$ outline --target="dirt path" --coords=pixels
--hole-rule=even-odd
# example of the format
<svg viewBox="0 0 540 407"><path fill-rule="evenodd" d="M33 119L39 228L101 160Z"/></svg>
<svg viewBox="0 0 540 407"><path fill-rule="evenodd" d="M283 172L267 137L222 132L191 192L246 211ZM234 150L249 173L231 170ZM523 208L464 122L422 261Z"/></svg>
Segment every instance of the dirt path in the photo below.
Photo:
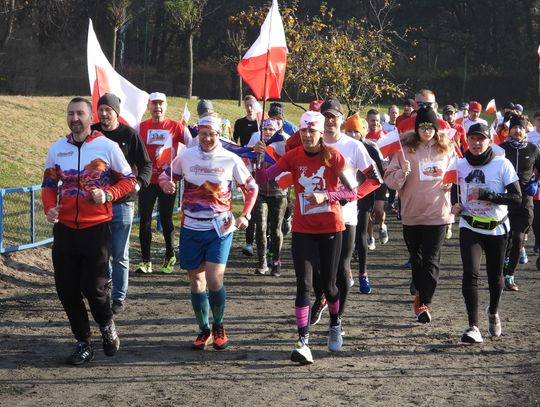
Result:
<svg viewBox="0 0 540 407"><path fill-rule="evenodd" d="M172 275L132 275L127 310L116 319L122 343L117 357L107 358L101 351L95 324L96 358L89 366L78 368L63 365L63 359L71 349L72 342L66 318L55 293L48 249L38 249L0 257L0 406L72 406L77 405L110 406L143 406L216 405L225 406L302 405L461 406L540 406L540 338L539 327L540 297L540 272L536 271L532 254L530 263L518 269L516 280L522 291L515 293L504 293L500 310L504 335L496 341L487 338L487 318L481 318L485 343L475 346L460 344L460 337L467 320L460 287L460 259L457 239L453 238L445 245L440 282L434 301L434 321L428 325L420 325L414 322L408 285L410 272L400 267L407 258L398 225L390 224L390 243L370 253L369 266L374 293L362 296L354 286L344 321L345 336L343 351L333 356L326 349L327 315L312 331L311 340L315 363L306 367L296 366L288 360L296 335L293 315L294 281L289 250L290 239L286 240L284 271L282 278L254 275L255 260L242 256L240 250L243 239L237 236L226 277L228 299L225 323L233 345L225 351L192 351L189 346L196 332L186 276L177 269ZM484 309L488 301L487 283L484 275L481 282L480 308Z"/></svg>

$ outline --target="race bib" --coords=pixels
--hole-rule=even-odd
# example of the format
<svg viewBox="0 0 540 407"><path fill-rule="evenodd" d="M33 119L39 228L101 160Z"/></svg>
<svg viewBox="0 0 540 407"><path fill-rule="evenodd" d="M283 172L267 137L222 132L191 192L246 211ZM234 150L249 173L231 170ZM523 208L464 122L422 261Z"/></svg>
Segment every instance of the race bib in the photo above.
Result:
<svg viewBox="0 0 540 407"><path fill-rule="evenodd" d="M438 161L434 162L419 162L419 181L427 181L442 180L444 172L443 167L443 161Z"/></svg>
<svg viewBox="0 0 540 407"><path fill-rule="evenodd" d="M165 142L169 136L169 131L167 130L152 129L147 131L147 144L150 145L161 145L161 146L165 144Z"/></svg>
<svg viewBox="0 0 540 407"><path fill-rule="evenodd" d="M225 236L233 232L237 229L235 225L235 219L233 213L228 211L215 216L212 220L213 225L219 237Z"/></svg>
<svg viewBox="0 0 540 407"><path fill-rule="evenodd" d="M300 202L300 210L302 215L314 214L318 213L331 212L330 205L328 201L318 204L313 204L308 201L306 197L307 193L299 193L298 195ZM325 191L318 191L321 192L327 192Z"/></svg>

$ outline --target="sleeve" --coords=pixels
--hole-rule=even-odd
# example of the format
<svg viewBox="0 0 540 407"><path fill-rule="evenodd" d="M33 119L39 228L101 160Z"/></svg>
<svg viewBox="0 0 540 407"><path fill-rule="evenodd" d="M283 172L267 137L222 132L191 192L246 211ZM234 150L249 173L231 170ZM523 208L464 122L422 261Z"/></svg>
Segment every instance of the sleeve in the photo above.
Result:
<svg viewBox="0 0 540 407"><path fill-rule="evenodd" d="M235 141L238 145L240 141L239 127L239 123L240 119L239 119L235 121L233 133L233 141Z"/></svg>
<svg viewBox="0 0 540 407"><path fill-rule="evenodd" d="M193 139L194 139L187 125L184 125L183 128L183 135L184 145L188 148L192 146L193 146Z"/></svg>
<svg viewBox="0 0 540 407"><path fill-rule="evenodd" d="M358 146L355 153L355 160L354 164L356 169L363 171L371 166L375 167L375 163L369 154L366 148L363 144L359 142L359 143L355 144Z"/></svg>
<svg viewBox="0 0 540 407"><path fill-rule="evenodd" d="M108 190L106 191L111 193L113 197L113 201L120 199L127 194L132 191L137 182L136 177L134 176L128 163L118 144L114 142L111 142L112 147L110 150L110 167L113 179L117 181L114 185L109 186Z"/></svg>
<svg viewBox="0 0 540 407"><path fill-rule="evenodd" d="M58 170L55 163L53 159L54 155L52 152L52 148L48 150L48 155L46 160L45 169L43 174L42 187L42 200L43 208L46 215L50 209L56 207L57 203L58 184L59 178Z"/></svg>
<svg viewBox="0 0 540 407"><path fill-rule="evenodd" d="M132 132L132 141L134 146L135 164L137 168L137 180L141 188L149 185L151 179L152 171L152 162L149 157L148 153L145 146L137 132Z"/></svg>
<svg viewBox="0 0 540 407"><path fill-rule="evenodd" d="M173 160L171 166L164 171L159 175L159 184L161 188L166 182L171 180L171 173L173 180L178 181L184 176L181 163L184 159L184 155L187 149L183 149Z"/></svg>
<svg viewBox="0 0 540 407"><path fill-rule="evenodd" d="M235 165L233 171L233 176L238 186L241 190L243 194L244 198L244 205L241 213L250 214L255 204L258 193L258 186L254 179L241 159L237 157L234 157L235 161Z"/></svg>
<svg viewBox="0 0 540 407"><path fill-rule="evenodd" d="M515 182L519 180L519 178L512 164L509 160L505 158L504 160L504 164L502 167L502 173L501 175L503 183L506 186Z"/></svg>
<svg viewBox="0 0 540 407"><path fill-rule="evenodd" d="M392 189L398 190L398 191L402 189L406 181L406 177L401 167L401 154L394 154L391 161L384 174L384 181L387 186Z"/></svg>

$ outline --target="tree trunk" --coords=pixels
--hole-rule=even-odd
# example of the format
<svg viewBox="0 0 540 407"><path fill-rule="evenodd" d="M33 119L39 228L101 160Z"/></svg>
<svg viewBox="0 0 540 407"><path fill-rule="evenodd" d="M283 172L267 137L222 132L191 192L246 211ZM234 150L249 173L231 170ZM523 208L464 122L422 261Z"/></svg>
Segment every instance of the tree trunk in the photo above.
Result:
<svg viewBox="0 0 540 407"><path fill-rule="evenodd" d="M117 35L117 31L118 29L116 26L113 31L112 55L111 60L112 66L114 70L115 68L116 50Z"/></svg>
<svg viewBox="0 0 540 407"><path fill-rule="evenodd" d="M12 32L15 19L15 0L12 0L9 2L9 6L7 22L4 34L0 40L0 49L2 49L6 46L8 42Z"/></svg>
<svg viewBox="0 0 540 407"><path fill-rule="evenodd" d="M188 33L188 50L187 48L188 56L188 74L187 93L186 97L189 99L192 95L193 77L193 38L194 36L192 32Z"/></svg>

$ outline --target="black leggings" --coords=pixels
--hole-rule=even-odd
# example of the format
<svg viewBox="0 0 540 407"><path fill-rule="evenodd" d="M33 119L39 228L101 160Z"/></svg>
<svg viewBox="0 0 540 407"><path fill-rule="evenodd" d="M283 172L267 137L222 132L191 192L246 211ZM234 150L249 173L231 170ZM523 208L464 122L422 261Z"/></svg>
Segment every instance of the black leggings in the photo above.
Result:
<svg viewBox="0 0 540 407"><path fill-rule="evenodd" d="M101 327L109 324L112 318L111 302L111 282L109 274L109 261L111 242L111 231L109 221L84 229L72 229L60 223L55 224L53 230L54 241L52 251L52 256L56 289L58 296L67 315L73 333L77 341L88 341L91 336L91 332L87 310L83 300L83 295L87 300L94 319Z"/></svg>
<svg viewBox="0 0 540 407"><path fill-rule="evenodd" d="M336 284L339 291L340 299L340 305L339 314L342 315L345 308L345 304L348 296L350 285L349 277L351 274L351 261L353 252L355 247L356 229L356 225L345 225L345 229L342 233L342 242L340 256L338 266L338 273L336 279Z"/></svg>
<svg viewBox="0 0 540 407"><path fill-rule="evenodd" d="M460 248L463 268L462 291L464 298L468 316L469 325L473 325L478 326L478 280L482 251L485 253L490 299L489 309L492 314L497 312L499 303L503 288L503 280L502 273L507 242L507 235L497 236L484 235L473 231L467 228L460 228Z"/></svg>
<svg viewBox="0 0 540 407"><path fill-rule="evenodd" d="M319 234L311 234L292 232L292 254L297 282L297 291L295 303L295 307L304 307L310 305L310 293L313 282L313 274L318 266L324 294L329 303L333 303L339 299L339 293L336 283L337 272L342 240L342 232Z"/></svg>
<svg viewBox="0 0 540 407"><path fill-rule="evenodd" d="M414 284L419 293L421 304L430 305L437 285L439 274L440 255L447 225L403 225L403 234L410 256L412 267L412 276Z"/></svg>
<svg viewBox="0 0 540 407"><path fill-rule="evenodd" d="M534 215L533 222L532 226L535 238L535 245L539 245L540 247L540 201L535 200L534 203Z"/></svg>
<svg viewBox="0 0 540 407"><path fill-rule="evenodd" d="M362 209L358 211L358 223L356 227L356 249L358 253L359 271L360 275L367 273L367 257L368 253L367 242L367 233L369 221L370 214L370 210Z"/></svg>
<svg viewBox="0 0 540 407"><path fill-rule="evenodd" d="M152 236L151 223L153 210L156 200L158 201L160 221L162 226L162 230L165 242L166 256L171 258L174 254L173 243L174 237L173 212L176 194L168 194L164 193L158 184L150 184L147 188L142 188L139 192L139 205L140 227L139 236L141 247L141 251L142 259L149 261L151 258L150 248L151 250Z"/></svg>
<svg viewBox="0 0 540 407"><path fill-rule="evenodd" d="M521 210L513 212L509 212L508 216L510 223L510 233L506 250L506 255L509 259L508 265L505 271L505 274L510 275L514 275L519 260L521 248L524 246L524 239L532 223L532 208L521 208Z"/></svg>

